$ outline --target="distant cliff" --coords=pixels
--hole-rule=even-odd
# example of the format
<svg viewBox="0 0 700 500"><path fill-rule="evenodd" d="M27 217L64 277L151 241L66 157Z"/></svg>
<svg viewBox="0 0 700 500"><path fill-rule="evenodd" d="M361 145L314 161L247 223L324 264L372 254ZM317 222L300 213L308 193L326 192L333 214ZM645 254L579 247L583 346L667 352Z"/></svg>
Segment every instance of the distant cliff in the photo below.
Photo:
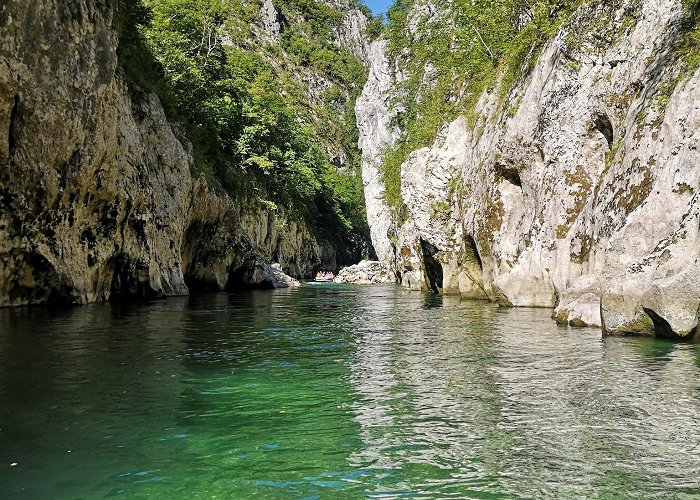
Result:
<svg viewBox="0 0 700 500"><path fill-rule="evenodd" d="M178 2L87 0L9 0L0 6L0 298L0 306L46 303L84 303L124 297L150 297L185 294L192 290L220 290L261 285L259 268L275 260L294 276L310 276L316 269L354 262L371 252L366 233L354 138L343 139L343 134L356 134L352 113L348 127L319 136L313 126L327 130L325 114L340 122L337 109L350 108L366 77L361 60L368 46L365 31L370 19L350 2L321 3L327 24L317 27L298 3L248 2L183 2L177 17L164 11ZM290 49L294 32L316 44L308 56L324 56L317 64L308 64ZM251 88L245 75L236 81L236 62L255 58L260 62L250 70L260 84ZM329 74L340 61L357 70L349 76ZM281 90L288 93L275 106L254 100L280 95ZM179 63L189 66L180 74L172 73ZM202 84L186 78L202 77Z"/></svg>
<svg viewBox="0 0 700 500"><path fill-rule="evenodd" d="M468 298L496 300L507 306L555 307L554 318L564 324L601 326L606 334L651 334L684 339L698 335L700 300L700 38L698 2L671 0L640 0L564 2L513 2L510 11L497 2L477 9L474 3L414 0L396 4L385 37L372 45L370 76L357 107L367 208L373 243L381 260L391 267L399 282L410 288L459 294Z"/></svg>

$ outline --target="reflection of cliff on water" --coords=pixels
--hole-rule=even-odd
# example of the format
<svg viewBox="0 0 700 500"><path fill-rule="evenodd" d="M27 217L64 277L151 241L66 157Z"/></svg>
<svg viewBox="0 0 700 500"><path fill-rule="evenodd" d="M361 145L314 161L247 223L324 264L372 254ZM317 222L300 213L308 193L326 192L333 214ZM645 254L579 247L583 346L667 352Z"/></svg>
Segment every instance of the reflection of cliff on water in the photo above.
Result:
<svg viewBox="0 0 700 500"><path fill-rule="evenodd" d="M556 484L561 496L613 493L631 484L656 483L661 489L689 484L687 478L700 473L700 436L689 433L697 407L698 381L688 377L688 371L698 350L697 346L673 344L658 340L613 338L600 340L597 330L573 330L545 327L536 311L513 310L496 326L504 337L495 365L500 377L499 391L502 395L503 413L499 427L513 435L522 436L521 445L503 458L504 477L502 483L505 490L522 493L525 485L514 477L532 477L525 490L536 497Z"/></svg>
<svg viewBox="0 0 700 500"><path fill-rule="evenodd" d="M176 499L185 491L230 498L289 496L362 496L495 497L690 497L700 495L700 436L692 432L700 414L700 345L676 344L650 339L601 338L599 330L559 328L549 320L550 311L539 309L501 309L489 303L461 301L454 297L430 297L388 285L365 287L334 286L182 298L142 305L100 305L55 312L43 309L0 310L0 459L19 467L0 467L1 489L14 498L98 498L122 493Z"/></svg>
<svg viewBox="0 0 700 500"><path fill-rule="evenodd" d="M596 492L637 491L628 485L658 484L660 489L693 487L691 478L700 474L700 437L691 433L700 393L698 378L689 375L689 367L698 365L700 347L647 339L600 338L599 330L560 328L546 321L550 311L538 309L496 309L491 304L466 302L450 297L441 297L442 307L426 307L425 296L400 290L379 288L361 297L359 321L355 323L357 349L350 379L357 394L354 409L364 447L349 458L352 465L403 478L412 477L418 482L377 485L379 492L483 492L502 491L505 495L539 497L555 490L563 496L586 496Z"/></svg>
<svg viewBox="0 0 700 500"><path fill-rule="evenodd" d="M442 474L446 487L458 480L489 473L490 464L479 443L486 439L494 439L501 404L497 394L497 376L490 368L498 343L493 326L495 305L462 301L458 298L416 294L393 288L374 288L373 293L362 294L357 317L363 319L354 324L357 346L355 359L352 365L352 384L358 395L353 407L360 425L364 448L351 457L351 465L383 470L390 474L397 469L412 469L417 476L435 474L435 469L452 469L450 474ZM453 464L462 463L462 470L454 470Z"/></svg>

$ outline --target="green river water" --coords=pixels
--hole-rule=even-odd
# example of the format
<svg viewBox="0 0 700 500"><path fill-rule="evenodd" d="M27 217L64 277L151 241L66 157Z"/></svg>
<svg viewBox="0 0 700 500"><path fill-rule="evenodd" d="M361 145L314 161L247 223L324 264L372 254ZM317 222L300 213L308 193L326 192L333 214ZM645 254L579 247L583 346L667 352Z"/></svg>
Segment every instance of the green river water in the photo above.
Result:
<svg viewBox="0 0 700 500"><path fill-rule="evenodd" d="M490 304L408 292L393 286L356 287L307 285L297 290L210 295L161 301L143 305L96 305L61 311L30 309L0 310L0 498L44 499L124 497L177 499L218 498L699 498L700 492L700 346L643 339L601 338L599 330L557 328L547 310L502 309Z"/></svg>

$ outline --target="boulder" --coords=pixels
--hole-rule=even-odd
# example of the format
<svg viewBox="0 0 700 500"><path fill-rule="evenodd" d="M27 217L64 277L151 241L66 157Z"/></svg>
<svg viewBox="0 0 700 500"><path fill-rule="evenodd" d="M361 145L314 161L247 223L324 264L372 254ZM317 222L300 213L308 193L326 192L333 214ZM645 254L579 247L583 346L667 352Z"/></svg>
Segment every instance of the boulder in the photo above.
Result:
<svg viewBox="0 0 700 500"><path fill-rule="evenodd" d="M284 273L280 264L276 263L270 266L272 272L274 276L275 282L274 280L275 288L280 288L299 287L301 283L296 279Z"/></svg>
<svg viewBox="0 0 700 500"><path fill-rule="evenodd" d="M364 260L355 265L344 268L339 273L333 280L334 283L359 284L364 285L368 284L391 283L394 281L387 268L377 261Z"/></svg>

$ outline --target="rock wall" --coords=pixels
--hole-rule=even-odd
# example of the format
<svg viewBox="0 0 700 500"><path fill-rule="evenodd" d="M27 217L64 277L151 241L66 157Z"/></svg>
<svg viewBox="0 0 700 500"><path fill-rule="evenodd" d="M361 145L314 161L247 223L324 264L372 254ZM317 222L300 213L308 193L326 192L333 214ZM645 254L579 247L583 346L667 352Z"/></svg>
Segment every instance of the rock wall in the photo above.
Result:
<svg viewBox="0 0 700 500"><path fill-rule="evenodd" d="M700 320L700 240L700 154L700 70L684 74L676 50L688 14L678 0L644 0L607 3L585 2L576 16L549 41L531 70L502 104L494 90L483 93L471 121L463 117L444 125L433 146L413 152L401 167L401 191L407 214L393 214L382 198L384 190L379 171L383 151L395 141L400 131L391 128L392 104L401 72L393 69L381 42L372 46L370 79L356 108L364 158L364 181L373 241L379 257L406 287L498 300L505 305L555 308L554 318L563 323L601 326L606 334L653 334L675 338L694 337Z"/></svg>
<svg viewBox="0 0 700 500"><path fill-rule="evenodd" d="M356 105L356 114L359 132L359 144L363 157L362 172L367 214L374 248L380 260L385 263L393 261L395 253L390 242L390 232L394 224L391 213L383 199L384 187L382 183L380 171L385 149L393 145L398 138L399 129L391 124L396 112L392 104L393 91L395 83L394 76L386 53L386 42L381 40L371 44L369 56L370 66L368 80Z"/></svg>
<svg viewBox="0 0 700 500"><path fill-rule="evenodd" d="M334 266L333 250L313 237L307 226L214 192L191 175L192 154L187 143L168 121L157 97L127 86L119 69L116 52L118 40L113 28L113 3L105 0L8 0L0 5L0 306L46 303L86 303L120 297L179 295L195 290L219 290L255 285L261 261L279 261L288 273L298 276L312 275L316 268Z"/></svg>

